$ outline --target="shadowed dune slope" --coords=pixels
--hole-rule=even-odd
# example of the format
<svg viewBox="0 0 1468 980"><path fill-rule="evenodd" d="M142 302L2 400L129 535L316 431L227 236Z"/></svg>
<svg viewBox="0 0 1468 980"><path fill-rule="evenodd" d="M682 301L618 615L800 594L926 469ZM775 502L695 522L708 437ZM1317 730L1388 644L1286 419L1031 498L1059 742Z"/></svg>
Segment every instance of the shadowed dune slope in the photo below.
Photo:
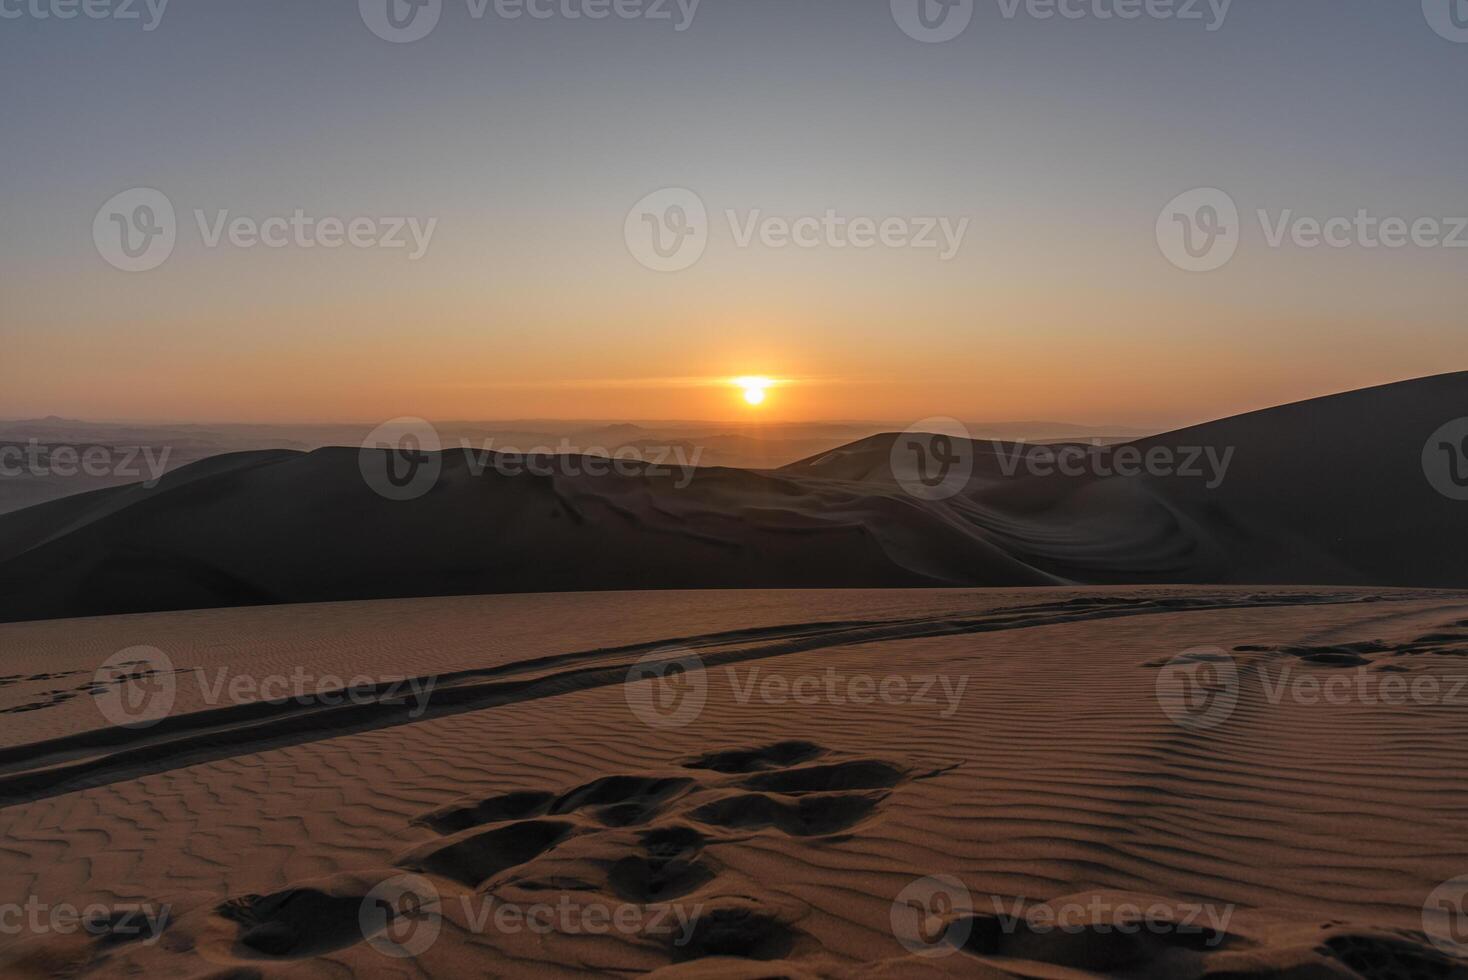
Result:
<svg viewBox="0 0 1468 980"><path fill-rule="evenodd" d="M416 500L388 501L367 485L356 449L232 454L178 469L152 488L133 486L80 495L0 517L0 621L256 604L481 593L686 588L827 588L1159 583L1238 583L1468 587L1468 570L1457 544L1468 529L1468 504L1441 495L1423 473L1423 446L1444 423L1468 413L1468 374L1453 374L1336 395L1232 418L1120 446L1083 447L1087 462L1066 475L1033 462L1041 447L971 442L973 475L960 493L942 501L917 500L893 477L893 435L877 436L775 471L707 470L590 475L561 465L554 475L504 474L450 448L433 488ZM1168 460L1147 475L1117 476L1123 456Z"/></svg>

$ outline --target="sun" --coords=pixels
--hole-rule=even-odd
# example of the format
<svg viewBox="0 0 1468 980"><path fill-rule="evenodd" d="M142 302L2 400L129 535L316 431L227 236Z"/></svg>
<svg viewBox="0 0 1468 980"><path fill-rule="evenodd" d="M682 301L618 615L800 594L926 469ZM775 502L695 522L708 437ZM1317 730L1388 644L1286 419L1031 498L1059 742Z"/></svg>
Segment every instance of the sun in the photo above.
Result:
<svg viewBox="0 0 1468 980"><path fill-rule="evenodd" d="M765 402L768 389L774 386L775 382L770 378L754 376L748 376L732 379L732 384L742 390L744 400L751 406L759 406Z"/></svg>

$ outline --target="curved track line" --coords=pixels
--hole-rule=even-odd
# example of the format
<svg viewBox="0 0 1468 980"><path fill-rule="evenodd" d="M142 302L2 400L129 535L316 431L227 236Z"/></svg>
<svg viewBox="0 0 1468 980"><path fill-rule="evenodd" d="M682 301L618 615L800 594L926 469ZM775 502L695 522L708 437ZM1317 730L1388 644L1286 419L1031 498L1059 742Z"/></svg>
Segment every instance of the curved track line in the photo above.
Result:
<svg viewBox="0 0 1468 980"><path fill-rule="evenodd" d="M703 668L856 644L1004 631L1070 623L1157 614L1455 598L1450 592L1351 593L1302 591L1294 594L1160 596L1155 598L1096 597L992 610L974 618L944 617L820 622L746 629L541 657L510 664L413 679L421 691L431 682L429 703L416 712L412 703L391 696L408 688L396 683L357 689L361 701L335 706L319 697L250 703L168 717L147 729L104 728L0 750L0 808L205 762L533 700L622 683L640 655L673 648L696 652Z"/></svg>

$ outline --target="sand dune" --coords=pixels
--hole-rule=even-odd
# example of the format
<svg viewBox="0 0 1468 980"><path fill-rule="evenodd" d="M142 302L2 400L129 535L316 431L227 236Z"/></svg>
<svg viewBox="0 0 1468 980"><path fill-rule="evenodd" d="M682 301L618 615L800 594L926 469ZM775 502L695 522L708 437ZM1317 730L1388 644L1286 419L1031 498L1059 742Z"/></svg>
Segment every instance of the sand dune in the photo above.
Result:
<svg viewBox="0 0 1468 980"><path fill-rule="evenodd" d="M168 424L151 425L47 418L0 421L0 514L84 492L136 483L211 456L248 451L288 450L305 452L325 447L360 445L373 429L372 425ZM729 422L677 422L608 423L585 420L439 421L434 426L441 445L524 451L543 446L570 453L629 451L648 458L677 452L700 465L755 469L774 468L891 426L886 422L809 423ZM1060 422L975 423L975 437L1035 440L1082 438L1113 442L1147 433L1118 427L1099 428ZM101 453L102 467L78 466L76 456Z"/></svg>
<svg viewBox="0 0 1468 980"><path fill-rule="evenodd" d="M1034 464L1049 448L972 442L972 475L957 495L936 502L911 495L893 476L893 435L875 437L774 471L707 469L584 474L585 459L558 460L551 475L507 474L459 452L445 452L436 484L417 500L388 500L364 481L358 450L243 453L218 457L172 472L155 487L103 489L0 517L0 618L4 621L204 607L476 593L687 588L817 588L1208 582L1468 586L1456 542L1468 528L1468 508L1436 491L1425 477L1420 459L1426 438L1468 404L1468 375L1456 374L1317 399L1119 446L1084 447L1084 467L1070 475ZM1156 452L1171 463L1165 471L1127 476L1124 453L1141 460Z"/></svg>
<svg viewBox="0 0 1468 980"><path fill-rule="evenodd" d="M1444 690L1468 663L1468 601L1462 594L1351 589L1122 589L682 593L429 599L164 614L0 626L18 674L1 684L0 901L149 909L153 924L139 934L120 916L71 935L0 935L0 970L5 976L178 977L484 976L1366 978L1468 976L1431 917L1436 886L1468 869L1462 825L1468 814L1468 721L1454 704L1276 698L1270 676L1432 679ZM169 658L178 693L166 722L149 728L109 727L92 670L109 644L147 639ZM348 707L327 707L327 691L310 685L299 698L216 705L193 676L262 675L306 662L312 673L435 679L420 714L377 687ZM1236 664L1235 704L1192 725L1172 712L1162 677L1181 650ZM847 699L862 676L878 682L858 705ZM659 677L652 666L673 662L688 669Z"/></svg>

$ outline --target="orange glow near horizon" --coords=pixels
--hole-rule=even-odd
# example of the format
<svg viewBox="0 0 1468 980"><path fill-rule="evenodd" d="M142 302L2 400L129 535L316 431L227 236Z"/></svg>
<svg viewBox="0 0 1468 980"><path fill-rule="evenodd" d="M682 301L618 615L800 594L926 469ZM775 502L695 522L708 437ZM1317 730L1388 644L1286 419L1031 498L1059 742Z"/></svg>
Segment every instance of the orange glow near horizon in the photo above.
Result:
<svg viewBox="0 0 1468 980"><path fill-rule="evenodd" d="M689 333L682 310L634 344L600 340L592 329L557 321L509 338L427 300L418 311L383 299L383 309L257 310L239 296L225 313L197 310L197 319L136 315L65 329L58 310L32 309L10 344L29 360L67 366L63 372L14 372L0 392L0 419L61 417L94 421L371 424L404 415L437 420L524 420L689 421L767 425L831 421L898 423L943 415L974 423L1035 420L1165 430L1316 396L1436 373L1455 362L1443 348L1371 342L1368 322L1336 322L1306 330L1250 327L1247 342L1210 320L1181 333L1151 327L1154 343L1127 342L1119 325L1098 329L987 326L962 334L940 323L907 325L900 331L856 317L838 320L804 308L787 312L759 307L719 314L703 333ZM123 309L143 305L147 286L127 278L112 286ZM436 324L431 334L404 333L399 324L426 316ZM994 312L996 324L1018 318Z"/></svg>

